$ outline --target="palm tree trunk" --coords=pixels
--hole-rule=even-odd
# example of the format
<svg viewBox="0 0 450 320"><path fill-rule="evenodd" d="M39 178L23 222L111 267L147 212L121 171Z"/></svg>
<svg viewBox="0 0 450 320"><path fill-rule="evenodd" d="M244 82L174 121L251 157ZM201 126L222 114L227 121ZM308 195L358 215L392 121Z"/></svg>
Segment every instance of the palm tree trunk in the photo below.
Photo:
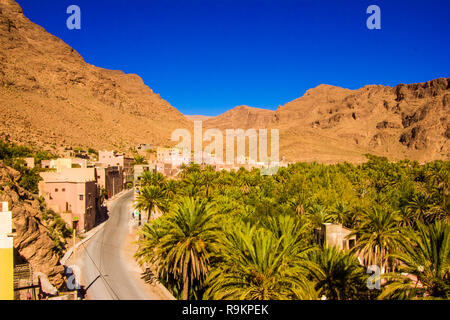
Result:
<svg viewBox="0 0 450 320"><path fill-rule="evenodd" d="M188 300L188 296L189 288L187 272L188 261L186 260L185 260L183 268L183 285L182 296L182 300Z"/></svg>

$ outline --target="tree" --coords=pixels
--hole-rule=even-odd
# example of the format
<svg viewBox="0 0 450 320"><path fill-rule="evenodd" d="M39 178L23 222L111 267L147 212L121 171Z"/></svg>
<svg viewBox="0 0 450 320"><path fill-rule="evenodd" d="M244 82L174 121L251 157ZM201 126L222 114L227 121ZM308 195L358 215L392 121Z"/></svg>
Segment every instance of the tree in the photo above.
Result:
<svg viewBox="0 0 450 320"><path fill-rule="evenodd" d="M140 181L141 186L159 186L164 183L165 179L165 177L159 172L144 171L141 176Z"/></svg>
<svg viewBox="0 0 450 320"><path fill-rule="evenodd" d="M139 210L147 211L147 220L150 220L151 215L153 211L158 210L164 212L166 211L167 205L166 198L162 190L159 186L155 186L151 185L152 186L145 186L141 188L136 203L135 208Z"/></svg>
<svg viewBox="0 0 450 320"><path fill-rule="evenodd" d="M399 230L399 224L400 218L396 213L381 209L373 208L373 209L364 213L361 217L361 224L351 235L357 235L357 245L351 250L363 254L367 265L376 264L382 268L387 267L388 253L392 253L404 239L403 235Z"/></svg>
<svg viewBox="0 0 450 320"><path fill-rule="evenodd" d="M380 298L407 298L430 297L450 299L450 224L443 222L437 221L431 225L418 224L418 232L410 228L407 235L408 241L402 242L400 247L391 256L400 261L398 273L391 273L384 276L388 281L387 285L383 288Z"/></svg>
<svg viewBox="0 0 450 320"><path fill-rule="evenodd" d="M164 223L167 225L165 234L160 239L159 247L158 253L160 257L160 263L159 267L167 270L175 280L182 282L182 292L181 296L183 300L188 300L190 289L195 285L201 287L209 269L209 255L214 249L216 243L219 226L214 222L215 218L215 211L212 205L198 199L188 198L183 198L167 215L164 219Z"/></svg>
<svg viewBox="0 0 450 320"><path fill-rule="evenodd" d="M147 164L148 163L145 158L146 157L136 154L134 157L134 164L137 165Z"/></svg>
<svg viewBox="0 0 450 320"><path fill-rule="evenodd" d="M165 197L169 200L173 200L175 197L177 193L178 183L174 180L167 180L169 181L165 181L163 185L163 192Z"/></svg>
<svg viewBox="0 0 450 320"><path fill-rule="evenodd" d="M321 226L325 223L330 223L334 221L336 216L333 214L329 213L328 209L324 205L318 204L314 204L316 205L312 205L309 209L308 217L312 223L312 225L316 228L321 228Z"/></svg>
<svg viewBox="0 0 450 320"><path fill-rule="evenodd" d="M366 276L363 268L352 253L343 251L335 247L328 247L310 252L310 259L314 264L309 267L310 273L316 284L315 288L319 293L319 295L325 295L327 299L334 300L341 300L356 299L361 297L361 293L366 289L365 284Z"/></svg>
<svg viewBox="0 0 450 320"><path fill-rule="evenodd" d="M283 237L278 238L269 230L248 225L240 225L229 229L221 239L221 243L218 253L222 263L208 275L207 283L208 287L204 297L210 299L243 299L247 300L290 299L316 299L317 295L310 282L304 275L305 269L299 264L300 260L292 247L292 242L285 243Z"/></svg>

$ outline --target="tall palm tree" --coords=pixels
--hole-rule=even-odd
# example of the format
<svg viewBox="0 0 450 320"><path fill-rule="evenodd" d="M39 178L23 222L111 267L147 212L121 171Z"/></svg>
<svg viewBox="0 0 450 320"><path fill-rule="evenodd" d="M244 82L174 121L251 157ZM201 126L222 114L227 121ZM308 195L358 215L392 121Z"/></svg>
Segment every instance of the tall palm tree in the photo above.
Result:
<svg viewBox="0 0 450 320"><path fill-rule="evenodd" d="M167 208L167 203L166 198L162 189L158 186L149 185L151 186L145 186L141 189L136 201L135 208L141 211L141 210L147 212L147 220L150 220L151 214L156 210L161 212L165 212Z"/></svg>
<svg viewBox="0 0 450 320"><path fill-rule="evenodd" d="M299 261L293 253L292 248L283 246L283 237L279 239L269 230L248 225L230 228L222 239L219 254L221 262L216 269L209 273L207 283L208 287L203 298L214 299L240 299L244 300L293 299L316 299L318 294L313 290L310 282L304 275L305 269L295 263Z"/></svg>
<svg viewBox="0 0 450 320"><path fill-rule="evenodd" d="M157 267L159 275L165 275L180 283L181 289L181 296L183 300L187 300L192 287L195 285L201 287L209 268L209 254L213 251L217 241L217 235L219 227L215 220L215 211L212 205L198 199L188 198L182 198L179 203L170 210L161 220L164 224L164 235L160 237L157 246L157 252L152 254L157 255ZM145 248L148 241L144 238L141 242L141 247L140 252L145 253ZM149 240L149 246L153 246L153 242Z"/></svg>
<svg viewBox="0 0 450 320"><path fill-rule="evenodd" d="M356 258L352 253L343 251L335 247L328 247L310 252L310 260L314 263L309 269L312 277L316 283L316 289L320 295L325 295L327 299L334 300L344 300L360 298L362 291L365 291L365 280L366 278L365 271Z"/></svg>
<svg viewBox="0 0 450 320"><path fill-rule="evenodd" d="M396 252L392 254L392 257L400 261L399 273L390 273L385 276L388 282L379 298L414 298L426 296L449 299L450 297L450 224L441 221L437 221L431 225L424 225L419 223L417 227L418 231L410 229L407 236L409 241L403 242Z"/></svg>
<svg viewBox="0 0 450 320"><path fill-rule="evenodd" d="M357 243L351 251L360 253L364 255L365 265L378 264L382 269L387 266L388 258L388 254L393 252L405 238L399 230L399 225L400 217L396 213L381 209L374 208L371 210L363 213L361 217L361 223L357 228L350 236L357 235Z"/></svg>

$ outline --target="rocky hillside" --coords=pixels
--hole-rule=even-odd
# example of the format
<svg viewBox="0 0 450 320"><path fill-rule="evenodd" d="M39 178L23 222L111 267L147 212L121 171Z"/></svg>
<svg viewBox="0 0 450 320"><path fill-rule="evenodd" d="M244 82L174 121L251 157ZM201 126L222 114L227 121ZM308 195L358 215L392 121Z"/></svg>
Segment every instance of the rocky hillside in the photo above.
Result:
<svg viewBox="0 0 450 320"><path fill-rule="evenodd" d="M14 239L14 246L16 255L15 260L16 263L30 263L34 272L41 272L47 275L51 283L58 288L63 285L63 277L64 267L59 262L62 252L61 248L57 245L56 241L65 241L65 239L55 239L48 226L44 225L43 211L41 210L39 201L30 193L19 186L20 173L12 168L5 166L0 160L0 201L8 201L13 217L13 228L15 228L17 235Z"/></svg>
<svg viewBox="0 0 450 320"><path fill-rule="evenodd" d="M438 159L449 159L450 120L448 115L450 110L450 78L440 78L428 82L390 87L378 85L370 85L357 90L350 90L327 85L321 85L306 92L304 96L280 107L275 111L271 111L241 106L204 122L206 128L280 128L280 154L285 156L288 160L307 161L316 160L326 162L348 161L357 162L364 161L364 153L371 153L386 156L393 160L407 158L423 161Z"/></svg>
<svg viewBox="0 0 450 320"><path fill-rule="evenodd" d="M145 85L140 77L120 71L107 70L87 64L75 50L25 17L20 6L14 0L0 0L0 135L8 137L13 141L56 150L63 146L126 149L139 143L166 144L172 131L176 128L187 127L191 125L176 109Z"/></svg>
<svg viewBox="0 0 450 320"><path fill-rule="evenodd" d="M371 85L355 91L327 85L321 85L306 92L304 96L286 104L273 111L241 106L213 118L195 116L186 118L143 83L137 75L127 75L120 71L107 70L87 64L75 50L27 19L18 4L12 0L0 0L0 137L56 153L66 146L101 149L106 148L124 151L141 143L149 143L153 145L170 145L170 136L175 128L192 129L192 120L204 120L204 127L224 129L237 128L280 128L280 154L290 161L319 161L328 163L342 161L360 162L365 160L364 153L370 153L387 156L393 160L407 158L423 161L438 159L449 159L449 118L450 100L449 79L443 78L419 84L399 85L395 87Z"/></svg>

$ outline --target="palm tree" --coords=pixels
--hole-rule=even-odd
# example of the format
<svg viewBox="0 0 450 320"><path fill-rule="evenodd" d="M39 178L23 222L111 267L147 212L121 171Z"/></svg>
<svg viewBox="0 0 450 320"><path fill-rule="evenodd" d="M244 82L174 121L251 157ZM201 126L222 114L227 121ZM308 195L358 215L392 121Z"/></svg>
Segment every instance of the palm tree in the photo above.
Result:
<svg viewBox="0 0 450 320"><path fill-rule="evenodd" d="M144 156L143 156L136 154L134 157L134 164L137 165L143 164L147 164L147 162Z"/></svg>
<svg viewBox="0 0 450 320"><path fill-rule="evenodd" d="M165 179L165 177L159 172L144 171L141 176L140 181L141 186L158 186L164 183Z"/></svg>
<svg viewBox="0 0 450 320"><path fill-rule="evenodd" d="M446 206L446 199L448 196L449 174L449 162L445 163L438 161L435 163L435 167L428 176L428 180L429 180L432 186L441 197L442 199L442 206L445 210Z"/></svg>
<svg viewBox="0 0 450 320"><path fill-rule="evenodd" d="M178 204L171 209L169 213L164 216L159 223L164 223L164 234L158 240L156 245L157 251L150 253L156 256L158 274L175 280L181 287L181 298L186 301L193 286L201 287L209 268L209 254L213 251L217 241L217 235L219 227L215 220L215 211L212 205L198 199L188 198L182 198ZM149 251L145 249L147 246L151 248L155 246L151 236L148 239L144 237L141 241L141 247L137 256L144 260Z"/></svg>
<svg viewBox="0 0 450 320"><path fill-rule="evenodd" d="M380 209L374 208L371 210L366 212L361 216L362 222L350 236L357 235L357 244L351 251L363 254L367 265L376 264L382 268L387 266L388 258L388 253L392 253L399 245L404 238L402 234L399 230L399 225L400 217L395 213Z"/></svg>
<svg viewBox="0 0 450 320"><path fill-rule="evenodd" d="M202 183L203 177L200 171L194 171L186 176L183 180L183 184L187 189L188 190L192 190L189 192L191 192L193 196L200 192L202 188Z"/></svg>
<svg viewBox="0 0 450 320"><path fill-rule="evenodd" d="M336 217L337 221L341 224L345 224L346 220L346 219L350 214L350 209L346 203L341 201L339 201L335 207L332 212Z"/></svg>
<svg viewBox="0 0 450 320"><path fill-rule="evenodd" d="M321 228L321 226L325 223L330 223L334 221L336 216L328 211L327 207L323 205L319 204L315 204L310 207L309 208L309 212L308 217L312 223L315 228Z"/></svg>
<svg viewBox="0 0 450 320"><path fill-rule="evenodd" d="M416 220L423 222L430 222L434 220L433 217L434 207L435 205L431 196L432 195L415 194L407 206L413 216L414 216Z"/></svg>
<svg viewBox="0 0 450 320"><path fill-rule="evenodd" d="M427 296L448 299L450 298L450 224L441 221L437 221L432 225L424 225L419 223L417 227L418 231L410 229L407 236L409 241L403 242L396 252L392 254L392 257L400 261L399 273L392 273L385 276L388 282L379 298L414 298Z"/></svg>
<svg viewBox="0 0 450 320"><path fill-rule="evenodd" d="M317 295L310 282L304 275L305 269L298 264L299 260L290 246L284 246L283 237L279 239L269 230L248 225L230 228L221 240L221 245L218 253L221 263L208 276L207 289L203 298L212 299L239 299L243 300L294 299L316 299Z"/></svg>
<svg viewBox="0 0 450 320"><path fill-rule="evenodd" d="M174 180L171 179L171 180L166 181L163 185L163 190L164 196L168 199L174 199L177 193L178 185L178 183Z"/></svg>
<svg viewBox="0 0 450 320"><path fill-rule="evenodd" d="M312 277L316 283L315 287L320 295L325 295L327 299L334 300L344 300L360 298L363 291L365 291L365 272L363 268L359 263L357 259L352 253L343 251L335 247L328 247L310 252L310 259L314 264L309 269Z"/></svg>
<svg viewBox="0 0 450 320"><path fill-rule="evenodd" d="M153 211L157 210L161 212L165 212L167 208L167 203L166 198L162 189L158 186L149 185L151 186L145 186L141 189L136 201L135 208L139 210L146 211L147 213L147 220L150 220L151 215Z"/></svg>
<svg viewBox="0 0 450 320"><path fill-rule="evenodd" d="M205 194L207 198L211 197L215 187L215 173L210 171L204 171L202 175L202 179L201 183L205 192Z"/></svg>

